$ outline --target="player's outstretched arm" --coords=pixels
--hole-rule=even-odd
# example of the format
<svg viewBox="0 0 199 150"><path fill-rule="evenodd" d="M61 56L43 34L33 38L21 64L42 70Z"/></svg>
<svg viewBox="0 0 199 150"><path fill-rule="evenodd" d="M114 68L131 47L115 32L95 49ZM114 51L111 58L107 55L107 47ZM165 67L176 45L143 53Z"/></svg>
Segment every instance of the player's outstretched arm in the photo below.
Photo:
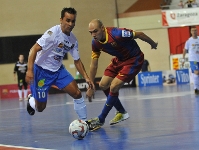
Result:
<svg viewBox="0 0 199 150"><path fill-rule="evenodd" d="M81 60L82 59L77 59L79 60L74 60L74 63L78 71L83 77L85 79L89 86L89 88L91 88L95 90L95 86L93 82L88 76L85 69L83 64Z"/></svg>
<svg viewBox="0 0 199 150"><path fill-rule="evenodd" d="M134 39L138 38L141 39L141 40L146 42L151 45L151 49L157 49L157 47L158 43L153 41L152 39L142 32L135 32L135 34Z"/></svg>
<svg viewBox="0 0 199 150"><path fill-rule="evenodd" d="M33 80L33 74L34 76L33 72L34 62L36 58L37 52L41 50L42 48L39 44L35 43L37 44L34 44L32 48L31 48L29 53L27 67L28 69L26 73L26 79L25 77L26 82L30 84Z"/></svg>
<svg viewBox="0 0 199 150"><path fill-rule="evenodd" d="M88 89L93 89L91 90L95 91L95 86L93 82L88 76L86 72L83 64L80 59L76 60L75 59L74 63L78 71L84 78L89 86ZM94 92L88 92L90 93L86 93L86 96L89 98L93 96L94 94Z"/></svg>

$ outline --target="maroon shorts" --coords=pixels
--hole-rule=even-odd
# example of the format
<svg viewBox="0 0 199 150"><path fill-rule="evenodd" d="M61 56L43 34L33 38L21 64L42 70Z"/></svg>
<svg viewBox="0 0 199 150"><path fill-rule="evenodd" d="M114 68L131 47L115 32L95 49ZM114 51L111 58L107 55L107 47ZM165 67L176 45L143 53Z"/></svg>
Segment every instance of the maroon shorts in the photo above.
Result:
<svg viewBox="0 0 199 150"><path fill-rule="evenodd" d="M110 64L105 70L104 75L107 76L114 78L116 77L124 82L130 82L140 71L142 67L142 65L144 61L144 55L141 51L141 54L138 56L137 57L133 57L124 61L119 61L116 57L112 59Z"/></svg>

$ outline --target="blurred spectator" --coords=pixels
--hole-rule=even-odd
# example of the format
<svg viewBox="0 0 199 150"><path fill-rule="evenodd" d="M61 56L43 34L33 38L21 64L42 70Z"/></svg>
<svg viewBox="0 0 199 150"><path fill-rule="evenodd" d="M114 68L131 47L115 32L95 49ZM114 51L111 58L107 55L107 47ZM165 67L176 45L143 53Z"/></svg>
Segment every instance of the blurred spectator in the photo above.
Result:
<svg viewBox="0 0 199 150"><path fill-rule="evenodd" d="M160 5L161 9L169 9L169 5L171 5L171 0L162 0L162 3Z"/></svg>
<svg viewBox="0 0 199 150"><path fill-rule="evenodd" d="M20 101L23 100L22 95L23 91L22 90L22 86L24 89L24 100L28 100L28 91L27 89L28 85L26 81L25 80L26 73L27 69L27 62L24 61L24 55L22 54L20 54L18 59L20 60L16 62L14 68L14 80L16 80L16 75L17 75L18 91L19 99Z"/></svg>
<svg viewBox="0 0 199 150"><path fill-rule="evenodd" d="M196 0L187 0L184 5L187 5L188 8L192 8L193 6L193 8L198 7L198 2L197 4Z"/></svg>
<svg viewBox="0 0 199 150"><path fill-rule="evenodd" d="M144 59L144 61L142 67L141 72L147 72L151 71L151 70L148 60Z"/></svg>
<svg viewBox="0 0 199 150"><path fill-rule="evenodd" d="M179 4L177 5L181 8L184 8L183 0L180 0Z"/></svg>

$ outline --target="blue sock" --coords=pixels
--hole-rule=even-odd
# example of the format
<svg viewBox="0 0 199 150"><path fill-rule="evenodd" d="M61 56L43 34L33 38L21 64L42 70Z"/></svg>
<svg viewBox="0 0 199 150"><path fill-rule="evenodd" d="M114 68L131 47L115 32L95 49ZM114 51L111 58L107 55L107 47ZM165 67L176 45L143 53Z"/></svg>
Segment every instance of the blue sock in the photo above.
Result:
<svg viewBox="0 0 199 150"><path fill-rule="evenodd" d="M119 111L121 113L125 113L125 110L118 97L116 98L118 98L116 102L115 101L114 106L118 112Z"/></svg>
<svg viewBox="0 0 199 150"><path fill-rule="evenodd" d="M104 107L101 113L98 117L101 123L105 122L105 118L106 118L110 110L111 110L118 98L118 93L114 93L110 92L105 105L104 106Z"/></svg>
<svg viewBox="0 0 199 150"><path fill-rule="evenodd" d="M118 97L118 99L115 103L114 106L118 112L119 111L120 113L124 113L125 111L125 110L119 99ZM107 97L108 97L110 89L110 86L108 89L104 90L103 91ZM119 96L119 93L118 94Z"/></svg>

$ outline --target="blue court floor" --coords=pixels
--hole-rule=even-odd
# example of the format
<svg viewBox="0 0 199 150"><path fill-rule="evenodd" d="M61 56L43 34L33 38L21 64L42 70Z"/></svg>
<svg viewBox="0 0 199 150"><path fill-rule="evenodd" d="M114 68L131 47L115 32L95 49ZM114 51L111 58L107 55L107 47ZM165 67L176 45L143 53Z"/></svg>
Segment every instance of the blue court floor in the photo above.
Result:
<svg viewBox="0 0 199 150"><path fill-rule="evenodd" d="M113 108L109 114L103 127L97 131L91 132L82 140L75 140L68 132L68 125L74 120L78 118L74 111L72 98L66 94L61 94L49 95L47 107L42 113L36 112L34 116L30 116L26 111L26 101L19 102L18 99L0 100L0 145L8 145L41 149L72 150L199 150L199 97L194 94L192 85L187 84L185 85L155 86L138 88L123 88L120 92L120 99L130 116L129 119L118 124L111 126L109 125L109 121L114 117L115 109ZM88 112L88 118L97 117L101 111L106 99L102 91L97 91L94 100L90 103L86 100ZM85 92L82 93L85 97Z"/></svg>

